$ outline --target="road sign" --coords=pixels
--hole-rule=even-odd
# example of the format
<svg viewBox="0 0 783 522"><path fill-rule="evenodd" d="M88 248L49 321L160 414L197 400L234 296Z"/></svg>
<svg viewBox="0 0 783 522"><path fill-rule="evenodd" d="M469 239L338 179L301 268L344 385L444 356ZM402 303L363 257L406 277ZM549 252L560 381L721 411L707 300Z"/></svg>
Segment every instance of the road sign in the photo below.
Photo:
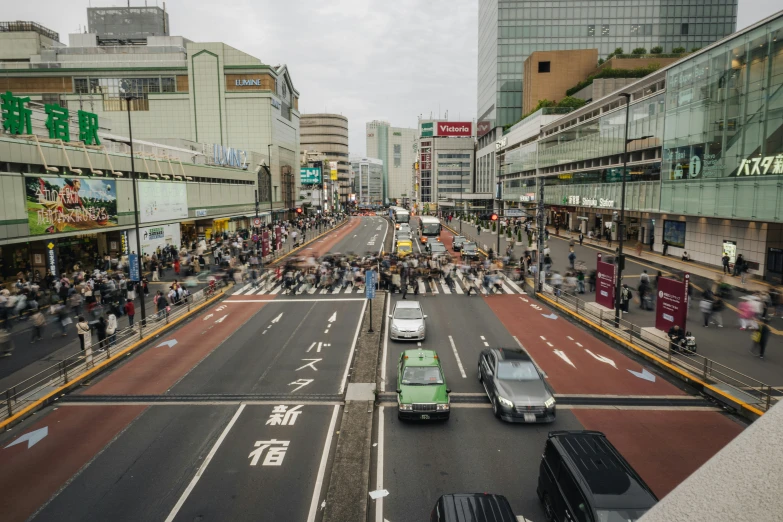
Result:
<svg viewBox="0 0 783 522"><path fill-rule="evenodd" d="M367 270L366 275L365 294L367 299L374 299L376 294L376 272L372 270Z"/></svg>
<svg viewBox="0 0 783 522"><path fill-rule="evenodd" d="M262 222L261 218L256 217L256 218L253 219L253 225L257 227L261 226Z"/></svg>
<svg viewBox="0 0 783 522"><path fill-rule="evenodd" d="M253 242L257 242L259 238L257 234L255 234L252 236L252 240Z"/></svg>
<svg viewBox="0 0 783 522"><path fill-rule="evenodd" d="M138 254L129 254L129 261L130 281L140 281L140 276L138 260Z"/></svg>

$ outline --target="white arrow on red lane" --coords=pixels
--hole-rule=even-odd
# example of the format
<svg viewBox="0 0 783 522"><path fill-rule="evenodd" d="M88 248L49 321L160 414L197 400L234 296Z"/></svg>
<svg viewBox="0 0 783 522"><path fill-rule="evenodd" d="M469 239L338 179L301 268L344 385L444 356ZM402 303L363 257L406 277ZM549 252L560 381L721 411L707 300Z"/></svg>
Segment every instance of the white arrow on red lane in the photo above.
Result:
<svg viewBox="0 0 783 522"><path fill-rule="evenodd" d="M554 351L555 355L556 355L562 359L568 364L572 366L574 368L576 368L574 364L564 352L560 350L556 349Z"/></svg>
<svg viewBox="0 0 783 522"><path fill-rule="evenodd" d="M202 319L205 321L209 319L215 315L213 314L209 314Z"/></svg>
<svg viewBox="0 0 783 522"><path fill-rule="evenodd" d="M223 316L215 321L215 323L221 323L226 319L229 314L227 314Z"/></svg>
<svg viewBox="0 0 783 522"><path fill-rule="evenodd" d="M616 369L617 369L617 367L614 361L604 356L595 354L586 348L585 351L597 360L604 363L609 364Z"/></svg>
<svg viewBox="0 0 783 522"><path fill-rule="evenodd" d="M35 445L48 435L48 426L39 429L25 434L21 436L4 448L8 448L27 441L27 447L28 449Z"/></svg>

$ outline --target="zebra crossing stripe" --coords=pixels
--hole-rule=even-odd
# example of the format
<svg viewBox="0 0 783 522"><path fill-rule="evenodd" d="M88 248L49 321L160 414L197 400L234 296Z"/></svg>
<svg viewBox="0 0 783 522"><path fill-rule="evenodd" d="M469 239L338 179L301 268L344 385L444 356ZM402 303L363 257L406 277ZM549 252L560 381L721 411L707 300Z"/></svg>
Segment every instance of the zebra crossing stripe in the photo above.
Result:
<svg viewBox="0 0 783 522"><path fill-rule="evenodd" d="M449 287L447 282L442 278L440 280L440 284L444 294L450 295L452 293Z"/></svg>
<svg viewBox="0 0 783 522"><path fill-rule="evenodd" d="M461 286L461 283L457 281L455 281L455 289L456 293L461 295L465 293L464 292Z"/></svg>
<svg viewBox="0 0 783 522"><path fill-rule="evenodd" d="M419 293L423 295L426 295L427 290L423 281L419 280L418 282L419 288Z"/></svg>
<svg viewBox="0 0 783 522"><path fill-rule="evenodd" d="M240 288L233 293L233 295L241 295L243 292L251 287L251 284L246 284L246 285Z"/></svg>
<svg viewBox="0 0 783 522"><path fill-rule="evenodd" d="M275 295L281 291L282 287L282 285L277 285L270 293L270 295Z"/></svg>

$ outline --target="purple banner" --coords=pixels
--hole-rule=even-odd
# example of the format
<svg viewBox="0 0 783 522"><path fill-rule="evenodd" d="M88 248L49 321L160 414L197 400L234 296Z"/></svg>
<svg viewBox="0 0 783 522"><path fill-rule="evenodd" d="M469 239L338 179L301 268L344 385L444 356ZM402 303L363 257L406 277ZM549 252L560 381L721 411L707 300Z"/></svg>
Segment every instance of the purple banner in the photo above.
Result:
<svg viewBox="0 0 783 522"><path fill-rule="evenodd" d="M602 261L602 254L598 252L597 257L596 293L596 302L600 305L611 309L615 309L615 265Z"/></svg>
<svg viewBox="0 0 783 522"><path fill-rule="evenodd" d="M680 281L661 277L658 282L658 294L656 304L656 312L655 327L660 330L667 332L673 325L679 325L681 329L685 330L688 306L688 297L687 292L689 280L689 274L684 274L684 281Z"/></svg>

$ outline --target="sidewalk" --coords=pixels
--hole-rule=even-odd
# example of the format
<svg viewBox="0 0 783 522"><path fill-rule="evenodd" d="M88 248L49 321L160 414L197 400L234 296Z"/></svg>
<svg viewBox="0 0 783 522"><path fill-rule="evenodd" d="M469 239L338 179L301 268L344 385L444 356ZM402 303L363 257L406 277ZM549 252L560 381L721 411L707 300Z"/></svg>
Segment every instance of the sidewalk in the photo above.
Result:
<svg viewBox="0 0 783 522"><path fill-rule="evenodd" d="M699 353L731 368L773 386L783 386L783 318L772 318L769 323L772 334L768 343L764 361L749 354L751 332L738 330L737 307L743 293L768 288L763 282L749 280L744 288L738 287L732 298L725 300L727 307L722 311L723 329L711 323L708 328L703 328L703 317L699 310L701 294L721 273L714 270L645 251L639 258L634 251L627 258L623 279L638 297L639 278L643 270L647 270L651 280L659 269L666 275L670 273L680 274L684 271L690 273L694 289L686 327L696 335ZM568 258L570 238L551 234L548 243L554 269L563 273L571 267ZM576 259L584 263L590 270L596 267L597 252L613 254L617 244L613 241L611 251L604 240L602 245L585 241L581 247L574 235ZM633 301L623 319L642 327L655 326L655 312L642 310ZM484 242L495 241L492 245L496 249L497 236L483 230L479 238ZM462 224L463 235L475 237L476 227L466 222ZM587 302L594 301L594 294L586 293L578 296ZM726 277L728 283L739 286L739 278ZM525 250L519 245L513 254L518 258ZM459 223L454 219L449 227L459 232ZM505 238L501 236L501 252L505 251Z"/></svg>

